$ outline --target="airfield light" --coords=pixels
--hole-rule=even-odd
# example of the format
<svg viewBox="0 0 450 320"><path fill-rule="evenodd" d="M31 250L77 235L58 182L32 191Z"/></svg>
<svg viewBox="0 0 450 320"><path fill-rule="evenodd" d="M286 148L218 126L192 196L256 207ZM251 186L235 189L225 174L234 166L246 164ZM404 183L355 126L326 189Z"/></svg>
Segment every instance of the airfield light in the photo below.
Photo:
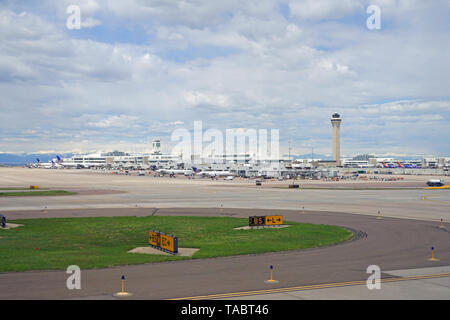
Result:
<svg viewBox="0 0 450 320"><path fill-rule="evenodd" d="M432 261L438 261L440 260L435 258L434 249L434 245L432 248L431 246L432 256L430 259L427 260Z"/></svg>
<svg viewBox="0 0 450 320"><path fill-rule="evenodd" d="M270 265L270 279L265 281L267 283L278 283L278 281L273 279L273 267L274 266Z"/></svg>

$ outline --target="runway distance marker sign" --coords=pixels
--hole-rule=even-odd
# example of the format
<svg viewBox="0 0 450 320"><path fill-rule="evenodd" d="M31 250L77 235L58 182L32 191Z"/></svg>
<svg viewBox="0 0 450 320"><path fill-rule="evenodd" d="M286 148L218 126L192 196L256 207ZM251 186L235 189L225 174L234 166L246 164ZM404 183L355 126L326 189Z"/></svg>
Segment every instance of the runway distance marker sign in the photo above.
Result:
<svg viewBox="0 0 450 320"><path fill-rule="evenodd" d="M249 217L249 226L267 226L280 225L284 222L281 215L273 215L271 216L253 216Z"/></svg>
<svg viewBox="0 0 450 320"><path fill-rule="evenodd" d="M166 234L158 231L152 230L150 231L149 232L149 245L150 245L155 248L169 253L174 254L178 253L178 238L172 235Z"/></svg>

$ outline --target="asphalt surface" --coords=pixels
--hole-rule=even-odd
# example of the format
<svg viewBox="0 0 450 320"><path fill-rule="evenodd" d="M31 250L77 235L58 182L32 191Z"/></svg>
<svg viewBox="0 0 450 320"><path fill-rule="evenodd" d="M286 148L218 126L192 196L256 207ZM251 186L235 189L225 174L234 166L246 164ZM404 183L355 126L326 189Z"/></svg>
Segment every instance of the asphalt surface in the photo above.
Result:
<svg viewBox="0 0 450 320"><path fill-rule="evenodd" d="M287 189L287 185L293 181L265 181L262 188L255 186L254 180L236 178L232 181L204 179L189 179L182 176L172 179L165 177L114 175L103 171L79 170L57 170L14 168L0 168L0 188L25 188L32 184L44 188L80 192L76 195L45 197L0 197L0 211L38 210L46 207L50 209L60 209L131 208L135 206L151 208L155 207L162 208L217 208L221 206L225 208L277 209L295 210L303 207L311 211L333 211L357 214L376 215L379 210L386 216L410 219L430 220L439 221L441 218L450 222L450 190L426 190L405 186L426 186L427 179L444 177L418 176L401 176L405 180L395 181L371 181L345 180L336 182L309 180L294 181L306 189ZM307 189L321 186L321 189Z"/></svg>
<svg viewBox="0 0 450 320"><path fill-rule="evenodd" d="M372 216L343 213L306 211L304 215L298 210L231 209L161 208L154 214L159 215L198 215L246 217L257 214L282 214L285 220L312 223L338 225L356 231L360 238L342 244L321 248L255 255L251 255L117 267L105 269L82 270L82 290L69 290L65 287L68 275L63 271L52 271L12 273L0 273L0 299L118 299L112 295L120 289L120 277L125 274L127 291L133 293L132 299L161 299L189 297L215 294L338 282L364 280L368 278L366 270L369 265L378 265L382 270L393 270L442 266L450 266L450 225L446 224L447 229L440 229L438 222L402 219L384 217L381 221ZM41 210L27 211L14 211L14 219L67 216L136 215L148 215L156 211L149 208L125 209L115 208L113 212L109 209L91 209L49 210L45 215ZM274 265L274 278L279 281L276 285L263 282L269 278L269 265ZM436 247L436 256L440 261L429 261L432 246ZM382 273L382 277L389 278L393 275Z"/></svg>
<svg viewBox="0 0 450 320"><path fill-rule="evenodd" d="M337 283L277 289L267 289L262 291L252 292L227 294L216 296L208 296L208 299L243 300L356 300L450 300L450 267L431 267L415 269L384 271L385 273L394 276L391 278L385 278L381 280L378 288L367 289L366 281ZM194 299L202 299L200 296Z"/></svg>

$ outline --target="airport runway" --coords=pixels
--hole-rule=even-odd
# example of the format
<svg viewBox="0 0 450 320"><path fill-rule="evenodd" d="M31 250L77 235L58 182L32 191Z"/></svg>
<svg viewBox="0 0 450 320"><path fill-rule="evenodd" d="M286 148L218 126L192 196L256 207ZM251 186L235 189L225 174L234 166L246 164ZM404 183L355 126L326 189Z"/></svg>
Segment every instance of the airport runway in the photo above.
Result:
<svg viewBox="0 0 450 320"><path fill-rule="evenodd" d="M286 185L290 182L264 182L265 188L256 187L253 181L211 181L207 179L189 180L183 177L173 179L144 176L120 176L86 170L57 170L10 168L0 168L0 187L25 187L30 185L72 191L83 190L82 194L73 196L35 197L0 197L0 208L5 211L38 210L46 206L50 209L126 208L143 207L173 208L204 207L217 208L222 206L226 208L262 208L297 210L331 211L368 215L376 215L379 210L384 216L435 221L442 219L450 221L450 190L427 190L414 188L370 190L339 190L339 186L347 186L351 184L361 187L373 185L394 187L403 185L409 181L385 182L344 182L318 183L321 185L336 189L308 190L271 188L270 186ZM427 177L414 177L406 177L415 185L425 184ZM317 181L298 181L302 185L317 186Z"/></svg>
<svg viewBox="0 0 450 320"><path fill-rule="evenodd" d="M343 226L360 232L360 239L329 247L258 255L251 255L128 266L82 271L82 290L67 290L66 285L67 274L63 271L53 271L10 273L0 273L0 299L69 299L73 298L100 299L113 299L113 293L120 291L120 278L123 273L127 280L127 290L133 293L132 299L164 299L190 297L227 293L322 284L350 281L367 280L366 267L374 264L380 266L381 270L392 270L446 266L450 266L450 232L439 228L439 224L434 222L389 218L379 220L372 216L330 212L316 212L310 211L302 214L298 211L289 211L283 210L278 212L283 214L286 220L313 223L329 224ZM274 210L214 209L187 209L174 208L158 210L157 215L195 215L247 217L255 213L264 214L272 213ZM104 210L53 210L47 213L52 216L70 216L81 215L85 216L110 214L125 215L135 210L132 215L152 214L149 209L140 209L122 209L124 212ZM270 285L263 282L269 278L269 265L273 265L275 269L274 277L280 283ZM37 218L44 213L39 211L35 212L16 212L22 218ZM433 262L427 260L431 256L430 247L436 247L436 256L441 261ZM392 274L382 273L383 278L393 278ZM450 299L450 290L443 298Z"/></svg>

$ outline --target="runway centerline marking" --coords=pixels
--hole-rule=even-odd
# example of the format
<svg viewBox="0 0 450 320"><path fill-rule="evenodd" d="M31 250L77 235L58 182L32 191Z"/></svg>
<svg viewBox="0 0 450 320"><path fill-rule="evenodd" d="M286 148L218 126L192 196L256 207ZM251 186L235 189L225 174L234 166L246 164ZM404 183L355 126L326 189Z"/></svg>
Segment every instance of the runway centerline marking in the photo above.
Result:
<svg viewBox="0 0 450 320"><path fill-rule="evenodd" d="M263 290L259 290L243 292L228 293L220 294L214 294L208 295L179 298L167 299L168 300L192 300L215 299L238 297L246 296L267 294L282 293L297 291L304 291L317 289L332 288L360 285L365 285L367 282L367 280L356 280L358 281L343 282L323 284L302 286L285 288L280 288ZM429 279L439 278L446 277L450 277L450 271L449 273L415 276L403 277L387 278L381 279L381 283L398 282L403 281L407 281Z"/></svg>

